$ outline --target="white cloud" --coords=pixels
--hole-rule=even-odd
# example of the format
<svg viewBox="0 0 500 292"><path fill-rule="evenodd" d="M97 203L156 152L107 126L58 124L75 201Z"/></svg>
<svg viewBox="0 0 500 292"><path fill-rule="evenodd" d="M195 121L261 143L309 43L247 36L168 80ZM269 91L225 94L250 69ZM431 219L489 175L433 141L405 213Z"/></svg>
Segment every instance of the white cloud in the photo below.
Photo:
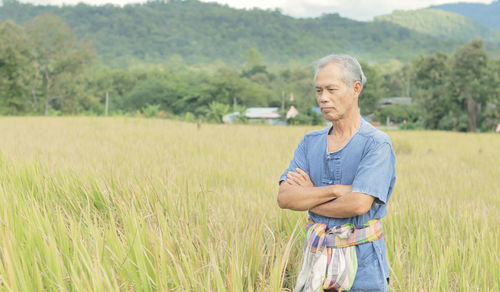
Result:
<svg viewBox="0 0 500 292"><path fill-rule="evenodd" d="M432 5L437 5L447 3L459 2L459 0L418 0L414 1L388 0L335 0L331 1L325 0L287 0L283 8L284 13L298 17L314 17L326 13L338 13L343 16L359 20L368 20L378 15L388 14L395 10L408 10L428 7ZM493 0L467 0L467 2L487 3L491 3Z"/></svg>
<svg viewBox="0 0 500 292"><path fill-rule="evenodd" d="M216 2L228 5L235 8L250 8L257 7L263 9L271 9L280 8L286 14L297 17L315 17L325 13L338 13L343 16L359 20L367 20L371 19L375 16L390 13L394 10L406 10L424 8L433 5L458 2L463 0L251 0L200 0L204 2ZM51 4L55 5L70 4L75 4L82 2L94 5L109 3L117 5L123 5L129 3L133 3L146 2L146 0L21 0L21 2L27 2L39 4ZM486 3L490 3L494 0L464 0L465 2Z"/></svg>
<svg viewBox="0 0 500 292"><path fill-rule="evenodd" d="M85 3L91 5L96 5L111 4L118 5L122 6L131 3L143 3L147 1L145 0L18 0L19 2L26 3L30 3L42 5L75 5L79 3Z"/></svg>

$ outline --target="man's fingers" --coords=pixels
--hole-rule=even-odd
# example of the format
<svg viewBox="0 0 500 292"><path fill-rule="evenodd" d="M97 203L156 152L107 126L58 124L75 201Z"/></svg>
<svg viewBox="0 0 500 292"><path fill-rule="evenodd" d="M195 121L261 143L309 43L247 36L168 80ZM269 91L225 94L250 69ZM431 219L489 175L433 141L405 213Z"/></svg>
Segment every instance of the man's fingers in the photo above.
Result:
<svg viewBox="0 0 500 292"><path fill-rule="evenodd" d="M287 180L293 181L298 183L299 181L299 179L295 177L287 176Z"/></svg>
<svg viewBox="0 0 500 292"><path fill-rule="evenodd" d="M289 172L287 175L287 180L290 180L294 185L303 186L307 186L308 184L307 180L301 175L293 172Z"/></svg>
<svg viewBox="0 0 500 292"><path fill-rule="evenodd" d="M314 185L311 180L308 174L303 170L299 168L296 168L297 171L301 178L300 178L304 186L314 186Z"/></svg>
<svg viewBox="0 0 500 292"><path fill-rule="evenodd" d="M287 183L289 183L291 185L299 185L299 183L293 178L288 177L287 179Z"/></svg>
<svg viewBox="0 0 500 292"><path fill-rule="evenodd" d="M297 172L289 171L287 174L287 180L293 181L293 184L296 185L307 187L314 186L314 185L306 172L299 168L296 168Z"/></svg>
<svg viewBox="0 0 500 292"><path fill-rule="evenodd" d="M293 178L297 180L303 180L303 179L302 175L301 175L297 173L292 172L288 172L287 177L288 178Z"/></svg>
<svg viewBox="0 0 500 292"><path fill-rule="evenodd" d="M301 175L306 178L309 178L308 174L306 172L299 168L296 168L297 172Z"/></svg>

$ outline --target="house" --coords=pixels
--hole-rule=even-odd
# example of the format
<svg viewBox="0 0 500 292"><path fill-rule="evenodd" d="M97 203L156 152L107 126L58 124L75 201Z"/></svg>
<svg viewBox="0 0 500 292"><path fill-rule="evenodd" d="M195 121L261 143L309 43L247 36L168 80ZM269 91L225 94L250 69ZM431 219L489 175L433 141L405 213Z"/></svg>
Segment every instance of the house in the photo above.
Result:
<svg viewBox="0 0 500 292"><path fill-rule="evenodd" d="M410 97L386 97L388 98L383 98L379 100L378 105L381 107L394 104L404 104L408 105L412 104L412 98Z"/></svg>
<svg viewBox="0 0 500 292"><path fill-rule="evenodd" d="M253 107L247 109L245 113L245 117L249 120L247 121L255 123L261 122L271 124L280 124L281 115L278 113L279 107ZM235 122L240 114L239 112L233 112L223 116L223 122L227 124L231 124Z"/></svg>
<svg viewBox="0 0 500 292"><path fill-rule="evenodd" d="M267 121L278 120L282 117L281 116L278 112L279 108L277 107L251 107L253 108L248 108L245 113L246 118L247 118L251 121L260 121L265 120Z"/></svg>

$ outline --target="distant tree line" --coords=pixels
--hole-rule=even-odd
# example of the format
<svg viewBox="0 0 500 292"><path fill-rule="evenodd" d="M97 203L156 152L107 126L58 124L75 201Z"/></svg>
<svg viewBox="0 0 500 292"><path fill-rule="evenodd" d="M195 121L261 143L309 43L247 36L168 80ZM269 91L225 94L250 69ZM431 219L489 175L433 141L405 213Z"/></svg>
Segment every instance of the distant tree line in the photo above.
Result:
<svg viewBox="0 0 500 292"><path fill-rule="evenodd" d="M387 107L378 112L379 116L384 115L391 115L399 120L406 119L411 123L407 126L431 129L465 131L475 131L479 129L487 131L493 129L500 121L500 60L491 60L484 48L484 42L480 39L476 39L461 47L451 55L444 54L439 52L433 55L423 56L413 60L394 75L389 77L398 76L402 86L407 87L407 91L414 99L414 104L410 106L396 105Z"/></svg>
<svg viewBox="0 0 500 292"><path fill-rule="evenodd" d="M451 37L437 37L415 31L390 22L361 22L341 17L337 14L329 14L316 18L300 19L284 15L278 10L263 10L257 9L247 10L235 9L215 3L207 3L194 0L172 1L151 1L141 4L130 4L123 7L111 5L94 6L81 3L77 5L56 6L21 3L15 0L3 0L4 5L0 7L0 20L12 20L19 25L23 25L31 21L34 17L49 13L58 16L74 29L78 37L85 37L92 41L98 53L99 60L109 66L127 68L132 64L144 62L154 64L160 63L173 57L181 56L186 64L213 63L216 59L232 66L237 66L245 61L243 53L254 47L259 50L267 64L277 64L288 65L291 59L304 65L332 52L346 52L371 62L377 62L395 59L406 62L420 55L433 53L439 50L449 53L458 45L463 45L465 41ZM491 43L487 46L490 51L500 55L500 45Z"/></svg>
<svg viewBox="0 0 500 292"><path fill-rule="evenodd" d="M142 63L125 69L108 67L99 62L95 50L89 41L77 37L75 32L57 16L46 14L36 17L22 26L9 21L0 23L0 115L105 115L105 97L109 95L109 111L111 115L130 115L161 116L193 121L199 118L214 122L221 122L222 115L234 111L244 112L245 108L259 106L283 107L286 111L292 104L301 112L293 123L312 124L322 123L321 118L311 108L316 105L313 88L313 66L293 65L284 66L269 65L256 47L246 51L243 57L245 61L241 66L230 66L219 61L208 65L187 65L180 56L171 58L166 62L155 65ZM406 121L406 127L465 131L473 131L477 128L487 130L500 120L499 82L500 61L490 59L481 40L474 40L450 55L442 53L420 57L406 64L393 60L384 64L374 65L361 61L368 80L360 98L360 107L363 115L373 114L382 123L387 115L396 122ZM410 96L414 98L413 105L396 105L380 108L377 103L381 97Z"/></svg>

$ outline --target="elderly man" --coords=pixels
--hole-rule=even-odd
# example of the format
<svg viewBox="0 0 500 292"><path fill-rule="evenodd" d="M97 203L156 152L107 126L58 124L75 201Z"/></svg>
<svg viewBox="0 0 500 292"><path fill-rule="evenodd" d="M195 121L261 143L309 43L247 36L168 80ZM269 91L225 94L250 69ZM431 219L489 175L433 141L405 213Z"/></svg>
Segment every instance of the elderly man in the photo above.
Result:
<svg viewBox="0 0 500 292"><path fill-rule="evenodd" d="M282 208L298 211L308 211L309 215L302 268L298 276L295 291L319 291L323 290L342 291L388 291L389 272L384 239L382 235L382 224L380 219L388 213L386 207L395 183L395 158L391 142L389 137L362 119L358 108L358 99L366 79L360 65L355 58L345 55L330 55L319 60L316 67L315 80L316 98L324 118L332 123L331 127L307 133L298 145L289 166L281 176L278 197L278 205Z"/></svg>

